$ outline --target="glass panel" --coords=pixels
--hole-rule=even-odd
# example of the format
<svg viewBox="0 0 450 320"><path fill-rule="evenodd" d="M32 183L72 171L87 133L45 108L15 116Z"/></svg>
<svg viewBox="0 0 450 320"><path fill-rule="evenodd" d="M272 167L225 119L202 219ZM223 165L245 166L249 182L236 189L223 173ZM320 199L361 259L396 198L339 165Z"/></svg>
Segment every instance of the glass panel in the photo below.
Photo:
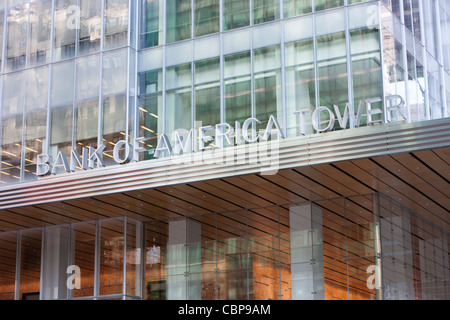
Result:
<svg viewBox="0 0 450 320"><path fill-rule="evenodd" d="M249 298L251 300L268 300L266 299L276 300L280 299L280 281L279 258L280 244L279 240L278 213L278 207L267 208L248 211L248 252L251 257L252 275L250 279L252 279L252 287Z"/></svg>
<svg viewBox="0 0 450 320"><path fill-rule="evenodd" d="M47 66L42 68L30 69L27 72L27 82L26 86L27 90L25 104L25 134L24 138L25 150L24 176L25 180L32 180L36 179L36 166L37 156L44 152L43 147L45 145L47 122L47 107L48 93L49 69Z"/></svg>
<svg viewBox="0 0 450 320"><path fill-rule="evenodd" d="M279 5L279 0L253 0L253 23L256 24L267 22L279 19L280 12Z"/></svg>
<svg viewBox="0 0 450 320"><path fill-rule="evenodd" d="M280 50L279 46L273 46L260 49L254 50L254 84L255 116L261 123L256 130L265 129L270 116L272 115L276 117L282 127L283 119L281 83L281 72L280 67L281 61Z"/></svg>
<svg viewBox="0 0 450 320"><path fill-rule="evenodd" d="M343 109L348 102L348 90L347 67L347 63L346 59L335 59L337 60L326 61L318 63L319 91L319 102L320 106L324 106L332 110L333 106L335 105ZM319 116L321 130L329 124L329 114L326 112L321 112ZM344 114L342 110L340 114Z"/></svg>
<svg viewBox="0 0 450 320"><path fill-rule="evenodd" d="M157 221L155 222L147 222L145 225L145 274L145 286L146 294L145 298L148 300L167 300L167 271L166 267L167 263L168 228L168 223L165 221Z"/></svg>
<svg viewBox="0 0 450 320"><path fill-rule="evenodd" d="M140 154L141 160L151 159L154 151L157 145L157 138L162 130L162 71L160 68L159 70L149 71L139 74L139 137L144 137L148 139L142 143L148 151Z"/></svg>
<svg viewBox="0 0 450 320"><path fill-rule="evenodd" d="M166 5L167 16L166 21L167 28L166 41L168 43L191 38L191 28L192 24L191 20L192 16L192 7L191 0L172 0L174 1L167 2Z"/></svg>
<svg viewBox="0 0 450 320"><path fill-rule="evenodd" d="M3 82L4 80L1 115L2 125L2 157L1 161L2 181L9 183L20 182L21 153L22 139L23 116L24 98L25 72L18 72L3 76Z"/></svg>
<svg viewBox="0 0 450 320"><path fill-rule="evenodd" d="M320 60L333 59L331 58L341 57L346 55L346 46L345 35L342 31L334 34L317 37L317 59Z"/></svg>
<svg viewBox="0 0 450 320"><path fill-rule="evenodd" d="M5 7L6 1L4 1L0 3L0 45L1 43L0 48L2 49L2 53L3 53L3 46L4 32L5 14ZM3 54L0 54L0 65L2 65L3 58ZM0 71L2 71L1 69Z"/></svg>
<svg viewBox="0 0 450 320"><path fill-rule="evenodd" d="M42 257L43 261L42 265L43 269L41 274L42 284L42 289L41 300L58 300L67 299L68 287L69 289L68 280L70 275L66 272L69 266L70 246L70 230L68 225L58 225L56 226L49 226L44 228L45 234L43 240L43 244L44 248ZM71 284L75 284L74 280Z"/></svg>
<svg viewBox="0 0 450 320"><path fill-rule="evenodd" d="M126 293L138 297L142 297L141 288L141 277L142 279L141 271L142 255L141 257L142 244L141 246L143 236L142 231L143 231L141 222L135 221L127 218L127 231L126 238L127 236L126 247Z"/></svg>
<svg viewBox="0 0 450 320"><path fill-rule="evenodd" d="M106 147L103 155L105 164L111 163L115 163L112 158L112 151L116 143L120 140L126 139L127 98L127 51L123 49L122 50L110 52L103 55L103 78L102 82L103 126L103 143Z"/></svg>
<svg viewBox="0 0 450 320"><path fill-rule="evenodd" d="M101 18L102 0L80 0L80 26L79 35L78 54L81 55L96 52L100 50L100 46L101 30L102 23Z"/></svg>
<svg viewBox="0 0 450 320"><path fill-rule="evenodd" d="M224 23L223 27L224 31L233 29L243 27L250 25L250 0L223 0L223 23Z"/></svg>
<svg viewBox="0 0 450 320"><path fill-rule="evenodd" d="M166 127L165 132L169 138L172 138L172 134L175 130L180 129L190 130L192 128L191 101L191 85L192 81L191 64L190 63L168 68L167 67L166 78L166 88L171 90L167 91L166 100Z"/></svg>
<svg viewBox="0 0 450 320"><path fill-rule="evenodd" d="M377 292L375 288L369 289L367 282L369 274L367 271L371 267L379 266L376 258L377 254L381 248L377 248L378 231L378 227L374 220L372 196L358 196L356 197L350 197L346 202L345 213L347 221L346 224L346 236L348 256L348 287L350 300L375 300Z"/></svg>
<svg viewBox="0 0 450 320"><path fill-rule="evenodd" d="M195 12L194 19L194 31L195 36L200 36L213 33L219 32L219 0L203 0L201 1L194 1L194 8Z"/></svg>
<svg viewBox="0 0 450 320"><path fill-rule="evenodd" d="M142 0L141 3L140 28L140 47L143 48L157 46L163 44L163 37L164 1L162 0Z"/></svg>
<svg viewBox="0 0 450 320"><path fill-rule="evenodd" d="M73 260L74 264L80 268L81 280L80 287L82 288L73 290L73 297L85 297L94 295L95 255L95 237L96 229L95 222L81 223L73 224L73 239L74 247Z"/></svg>
<svg viewBox="0 0 450 320"><path fill-rule="evenodd" d="M9 0L8 5L7 24L6 57L5 71L10 71L20 69L25 67L26 61L27 39L29 6L28 1Z"/></svg>
<svg viewBox="0 0 450 320"><path fill-rule="evenodd" d="M302 131L305 134L311 134L311 118L303 115L301 120L301 114L294 114L294 112L308 109L314 111L316 106L315 91L315 71L312 63L314 59L313 48L313 39L307 39L296 42L287 43L285 47L285 60L286 66L295 66L286 69L286 92L287 114L287 133L288 137L301 135ZM306 127L302 127L302 119Z"/></svg>
<svg viewBox="0 0 450 320"><path fill-rule="evenodd" d="M75 133L74 131L75 145L77 151L81 154L82 147L97 147L98 127L98 108L99 103L98 94L99 96L100 59L100 55L93 55L78 59L76 63L76 85L75 98L76 102L74 111L75 123Z"/></svg>
<svg viewBox="0 0 450 320"><path fill-rule="evenodd" d="M40 290L41 264L41 253L42 229L33 229L31 230L25 230L21 232L21 249L20 282L19 296L21 300L39 299Z"/></svg>
<svg viewBox="0 0 450 320"><path fill-rule="evenodd" d="M75 80L74 82L75 65L74 60L61 63L55 64L52 69L51 106L51 122L50 145L49 154L55 159L59 151L62 151L69 155L72 145L73 111L74 89ZM60 81L63 77L66 81Z"/></svg>
<svg viewBox="0 0 450 320"><path fill-rule="evenodd" d="M188 274L187 281L187 297L190 299L215 300L219 291L216 285L216 263L217 259L216 242L216 214L207 214L196 217L192 217L187 225L187 246L188 250L187 269Z"/></svg>
<svg viewBox="0 0 450 320"><path fill-rule="evenodd" d="M344 0L315 0L315 9L316 11L328 9L333 8L340 6L344 6Z"/></svg>
<svg viewBox="0 0 450 320"><path fill-rule="evenodd" d="M251 106L251 62L250 51L228 55L224 57L224 76L226 80L224 81L225 89L224 103L225 109L225 122L231 124L238 120L241 124L252 115Z"/></svg>
<svg viewBox="0 0 450 320"><path fill-rule="evenodd" d="M315 91L316 93L315 82L315 72L313 63L300 66L288 68L286 70L286 92L287 114L288 127L287 132L288 137L294 136L298 136L302 134L312 134L311 127L312 129L311 118L303 114L301 119L301 114L294 114L294 112L309 109L312 113L315 109L316 105Z"/></svg>
<svg viewBox="0 0 450 320"><path fill-rule="evenodd" d="M284 18L287 18L304 14L313 12L312 11L312 0L284 0L283 4L284 14Z"/></svg>
<svg viewBox="0 0 450 320"><path fill-rule="evenodd" d="M105 37L104 48L107 49L114 48L126 45L128 41L128 14L129 8L128 10L129 0L106 0L105 3L105 31L104 29Z"/></svg>
<svg viewBox="0 0 450 320"><path fill-rule="evenodd" d="M195 73L194 77L196 86L195 87L195 122L196 129L202 126L213 126L220 123L220 85L219 81L220 75L219 58L214 58L212 59L204 60L199 62L195 62ZM212 133L210 134L214 136L216 134ZM210 135L208 132L206 135Z"/></svg>
<svg viewBox="0 0 450 320"><path fill-rule="evenodd" d="M242 124L246 119L250 118L252 114L251 107L251 77L249 76L240 77L232 78L225 80L225 94L224 98L225 112L225 122L231 124L235 122L233 121L238 121Z"/></svg>
<svg viewBox="0 0 450 320"><path fill-rule="evenodd" d="M367 99L372 98L382 97L383 88L382 87L382 78L380 58L380 53L373 53L371 54L365 54L352 57L353 86L354 94L354 103L355 113L356 113L361 102ZM360 124L364 126L367 122L364 110ZM373 104L374 108L382 108L382 102ZM341 107L341 115L344 112L343 107Z"/></svg>
<svg viewBox="0 0 450 320"><path fill-rule="evenodd" d="M282 98L281 85L281 70L274 70L255 75L255 116L261 123L258 129L265 129L270 116L275 116L281 127L283 122Z"/></svg>
<svg viewBox="0 0 450 320"><path fill-rule="evenodd" d="M29 64L34 65L46 63L50 61L50 33L52 13L52 0L42 0L38 1L30 1L30 24L29 47Z"/></svg>
<svg viewBox="0 0 450 320"><path fill-rule="evenodd" d="M7 233L0 233L0 264L2 267L2 271L0 274L0 300L14 300L15 290L16 262L17 240L17 233L13 232Z"/></svg>
<svg viewBox="0 0 450 320"><path fill-rule="evenodd" d="M56 61L63 59L70 58L75 55L76 27L77 27L77 12L76 10L77 0L56 0L55 4L54 21L54 41L53 60ZM70 8L74 10L67 10Z"/></svg>
<svg viewBox="0 0 450 320"><path fill-rule="evenodd" d="M217 214L217 224L218 228L217 239L217 257L218 279L218 288L220 288L218 295L218 300L248 300L253 284L250 277L252 276L252 257L248 253L248 244L247 211L237 211L235 212L228 212L221 214Z"/></svg>
<svg viewBox="0 0 450 320"><path fill-rule="evenodd" d="M99 275L100 295L115 294L122 293L123 289L124 247L124 224L122 219L109 219L100 221L100 270Z"/></svg>

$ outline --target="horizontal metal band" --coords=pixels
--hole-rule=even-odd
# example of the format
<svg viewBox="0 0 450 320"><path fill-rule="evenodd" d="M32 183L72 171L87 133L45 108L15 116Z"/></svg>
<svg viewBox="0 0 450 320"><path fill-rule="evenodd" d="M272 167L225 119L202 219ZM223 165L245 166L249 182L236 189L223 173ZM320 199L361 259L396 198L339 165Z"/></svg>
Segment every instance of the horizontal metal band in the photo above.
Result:
<svg viewBox="0 0 450 320"><path fill-rule="evenodd" d="M418 122L410 124L403 123L386 124L290 138L278 140L279 144L268 142L260 142L252 145L230 146L224 149L219 149L172 157L145 161L43 177L36 181L7 185L0 188L0 209L39 204L85 197L117 193L150 188L251 174L274 174L279 170L356 159L445 147L450 146L450 118ZM267 146L268 150L266 156L262 156Z"/></svg>

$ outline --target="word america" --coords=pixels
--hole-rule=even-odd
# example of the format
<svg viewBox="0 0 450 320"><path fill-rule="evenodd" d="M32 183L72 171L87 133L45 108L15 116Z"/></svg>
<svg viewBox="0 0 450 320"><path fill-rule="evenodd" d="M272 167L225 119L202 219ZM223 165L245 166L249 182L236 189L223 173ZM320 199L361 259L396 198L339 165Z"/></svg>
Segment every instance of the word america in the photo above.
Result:
<svg viewBox="0 0 450 320"><path fill-rule="evenodd" d="M212 126L201 126L197 130L191 129L188 133L185 142L183 143L184 138L177 130L173 134L174 147L165 133L160 135L154 154L154 158L162 158L167 155L174 156L192 152L215 149L206 143L213 141L216 148L224 148L228 145L241 145L245 142L250 143L266 141L274 135L284 140L285 136L276 117L271 115L262 134L258 133L255 126L262 123L257 118L249 118L242 124L236 120L234 128L229 123L223 123ZM350 104L346 103L343 116L338 106L334 105L334 113L329 108L321 106L312 111L308 109L295 111L294 115L299 117L300 134L306 135L306 116L310 116L313 129L318 133L328 132L333 130L337 119L341 129L358 128L365 108L366 114L366 122L368 126L393 121L391 114L395 111L406 120L408 119L403 112L404 102L402 96L394 95L386 97L385 110L375 108L373 104L382 102L382 98L374 98L361 101L356 113ZM81 156L75 149L71 150L69 162L66 154L60 150L54 162L49 154L40 154L37 158L37 176L55 175L61 172L74 172L78 167L84 170L107 166L103 163L102 154L106 147L102 143L97 149L83 147ZM114 161L118 164L122 164L139 161L140 154L149 150L139 145L148 139L144 137L135 138L132 144L124 140L118 141L115 145L113 152ZM322 113L326 114L327 122L324 127L320 120ZM208 135L211 130L215 131L215 137ZM386 120L375 119L375 115L381 118Z"/></svg>

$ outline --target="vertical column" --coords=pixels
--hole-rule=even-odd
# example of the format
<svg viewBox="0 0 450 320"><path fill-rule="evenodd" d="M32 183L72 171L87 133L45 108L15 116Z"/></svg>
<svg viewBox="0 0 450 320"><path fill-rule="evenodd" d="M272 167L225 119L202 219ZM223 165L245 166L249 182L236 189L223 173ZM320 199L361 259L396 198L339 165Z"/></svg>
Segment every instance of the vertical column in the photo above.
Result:
<svg viewBox="0 0 450 320"><path fill-rule="evenodd" d="M173 221L169 222L169 237L167 251L167 296L168 300L201 300L201 282L193 280L191 282L189 278L190 273L199 273L201 270L201 224L187 220Z"/></svg>
<svg viewBox="0 0 450 320"><path fill-rule="evenodd" d="M49 227L45 229L43 263L43 268L42 272L43 276L43 282L42 299L46 300L57 299L65 299L67 296L67 289L66 285L67 277L66 271L68 266L69 257L70 235L68 226L57 226L55 227Z"/></svg>
<svg viewBox="0 0 450 320"><path fill-rule="evenodd" d="M291 274L292 300L323 300L325 297L324 284L323 243L322 218L322 213L321 209L310 204L290 208L290 238L291 260Z"/></svg>

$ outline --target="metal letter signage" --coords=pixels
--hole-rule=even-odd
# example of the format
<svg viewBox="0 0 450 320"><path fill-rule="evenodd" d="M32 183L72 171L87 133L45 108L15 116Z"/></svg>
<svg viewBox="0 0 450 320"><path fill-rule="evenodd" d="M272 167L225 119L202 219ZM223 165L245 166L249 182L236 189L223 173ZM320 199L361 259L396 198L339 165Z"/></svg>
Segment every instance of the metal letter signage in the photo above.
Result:
<svg viewBox="0 0 450 320"><path fill-rule="evenodd" d="M223 149L229 146L238 146L246 142L250 144L277 139L286 139L285 133L275 116L270 115L265 130L258 134L257 127L263 123L254 117L246 119L242 124L237 120L234 127L227 123L204 126L199 126L197 130L192 129L188 130L182 129L172 132L172 141L174 141L174 148L167 134L160 134L154 154L154 158L161 158L214 149ZM313 111L309 108L298 110L293 113L299 121L299 131L303 135L312 130L316 133L323 133L332 131L337 123L342 130L360 127L364 106L366 113L366 122L368 126L404 120L409 121L403 110L405 103L402 97L397 94L384 99L377 97L361 101L355 115L355 109L352 104L348 102L343 109L343 116L340 108L334 104L332 109L321 105ZM38 155L37 160L36 172L37 176L55 175L63 172L70 173L78 169L85 170L97 168L106 166L103 160L103 152L107 146L101 144L96 150L92 147L82 149L82 156L75 149L70 152L70 164L65 153L61 151L58 152L55 160L48 154ZM118 164L125 164L139 161L141 153L148 151L142 145L148 139L144 137L139 137L130 142L123 140L116 142L113 152L113 159ZM308 119L312 129L307 130L306 125ZM384 110L377 105L384 103ZM184 130L185 134L181 137L180 133Z"/></svg>

